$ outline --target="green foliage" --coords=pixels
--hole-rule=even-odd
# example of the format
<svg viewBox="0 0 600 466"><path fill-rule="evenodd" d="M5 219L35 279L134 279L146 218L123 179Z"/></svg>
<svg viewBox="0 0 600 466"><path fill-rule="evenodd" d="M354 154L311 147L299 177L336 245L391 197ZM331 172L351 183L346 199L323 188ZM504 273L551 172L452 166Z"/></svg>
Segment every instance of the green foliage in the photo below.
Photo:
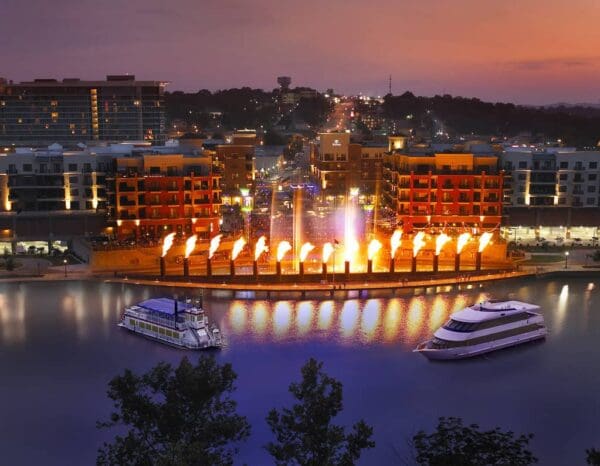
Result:
<svg viewBox="0 0 600 466"><path fill-rule="evenodd" d="M529 441L533 438L533 434L516 436L512 431L503 432L498 428L488 431L480 431L478 425L474 424L464 426L461 418L447 417L441 417L435 431L430 434L420 431L412 438L416 452L416 460L419 465L428 466L475 466L490 465L523 466L532 464L538 461L528 449Z"/></svg>
<svg viewBox="0 0 600 466"><path fill-rule="evenodd" d="M592 257L593 261L597 262L600 261L600 250L596 250L593 255Z"/></svg>
<svg viewBox="0 0 600 466"><path fill-rule="evenodd" d="M375 443L371 440L373 429L362 420L354 424L351 432L346 434L344 427L330 424L342 409L342 384L322 372L322 364L311 358L301 369L302 379L300 383L291 383L289 390L297 402L290 409L284 408L280 412L274 409L269 412L267 421L277 440L267 444L266 449L273 457L277 465L322 466L342 465L347 466L353 465L359 459L363 449L375 447Z"/></svg>
<svg viewBox="0 0 600 466"><path fill-rule="evenodd" d="M115 411L111 414L109 422L98 423L98 428L129 428L124 436L117 435L112 445L105 443L98 453L97 465L196 465L231 465L237 449L230 444L249 437L250 427L245 418L236 414L236 404L229 396L235 389L233 384L237 376L229 363L220 367L212 357L201 357L195 366L185 357L176 369L166 363L160 363L145 374L139 376L128 370L112 379L109 384L108 396L114 403Z"/></svg>
<svg viewBox="0 0 600 466"><path fill-rule="evenodd" d="M587 456L586 460L588 465L596 466L600 466L600 450L594 449L596 448L592 448L585 451Z"/></svg>

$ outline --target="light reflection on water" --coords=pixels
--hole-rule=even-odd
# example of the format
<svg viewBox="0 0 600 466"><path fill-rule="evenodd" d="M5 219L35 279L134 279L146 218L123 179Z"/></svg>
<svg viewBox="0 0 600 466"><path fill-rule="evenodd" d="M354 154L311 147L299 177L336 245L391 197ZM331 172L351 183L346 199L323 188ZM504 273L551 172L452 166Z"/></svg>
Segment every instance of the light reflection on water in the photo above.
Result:
<svg viewBox="0 0 600 466"><path fill-rule="evenodd" d="M248 301L234 300L225 306L224 314L220 321L224 335L232 339L246 339L260 341L270 341L282 343L315 340L335 342L339 344L371 344L384 345L401 343L408 347L412 347L417 343L427 338L449 318L450 314L470 304L487 298L486 293L477 293L476 300L468 298L463 294L437 294L434 298L423 295L401 298L334 301L330 300L322 301Z"/></svg>
<svg viewBox="0 0 600 466"><path fill-rule="evenodd" d="M311 340L336 343L342 345L401 345L409 349L427 338L448 319L451 314L471 304L489 299L489 293L476 287L459 292L437 287L417 290L415 294L402 297L340 300L220 301L206 301L209 317L220 326L224 335L232 340L267 342L278 344ZM89 286L79 282L66 284L58 298L59 317L72 328L78 340L86 340L99 331L106 336L114 329L124 307L142 299L147 299L158 294L150 287L139 288L101 284L94 292ZM22 343L28 337L27 322L32 319L27 313L28 283L12 287L10 293L0 291L0 334L3 343ZM554 331L561 332L569 305L569 285L551 282L543 288L546 294L556 296L553 325ZM584 293L583 309L588 315L595 286L589 284ZM522 300L531 293L522 288L510 296ZM89 315L90 307L99 310L95 318ZM98 304L91 306L90 299L96 299Z"/></svg>

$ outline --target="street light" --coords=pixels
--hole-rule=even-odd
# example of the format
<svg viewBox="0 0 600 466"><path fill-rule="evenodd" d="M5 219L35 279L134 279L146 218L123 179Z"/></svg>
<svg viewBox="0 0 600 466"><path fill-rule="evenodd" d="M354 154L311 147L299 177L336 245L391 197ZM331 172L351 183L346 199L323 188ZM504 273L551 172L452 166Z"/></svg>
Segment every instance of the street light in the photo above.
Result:
<svg viewBox="0 0 600 466"><path fill-rule="evenodd" d="M64 269L64 276L66 279L67 275L67 261L68 263L67 259L63 259Z"/></svg>
<svg viewBox="0 0 600 466"><path fill-rule="evenodd" d="M565 263L564 268L567 269L568 267L568 263L569 251L565 251Z"/></svg>

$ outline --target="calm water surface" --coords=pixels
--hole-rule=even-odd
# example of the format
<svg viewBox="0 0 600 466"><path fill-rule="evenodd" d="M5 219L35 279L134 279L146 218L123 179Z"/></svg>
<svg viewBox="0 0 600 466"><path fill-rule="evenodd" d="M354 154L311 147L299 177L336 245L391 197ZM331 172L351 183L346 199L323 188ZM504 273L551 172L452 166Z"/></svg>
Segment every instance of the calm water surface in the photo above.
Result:
<svg viewBox="0 0 600 466"><path fill-rule="evenodd" d="M585 447L600 446L600 291L598 278L561 281L519 280L459 291L447 288L420 290L389 299L248 301L215 299L205 301L210 317L220 325L229 346L216 354L219 361L232 363L238 375L239 412L249 417L254 434L241 448L237 464L272 464L262 447L271 437L264 419L268 410L290 402L286 386L298 377L300 367L310 355L324 361L326 371L343 382L346 408L340 420L348 424L362 417L375 428L377 447L363 456L363 465L402 464L398 457L406 454L406 441L420 428L432 428L438 416L459 416L488 428L499 426L516 431L536 433L532 447L543 465L583 464ZM97 449L110 435L95 428L96 421L106 419L112 407L105 395L108 380L128 367L142 372L162 360L176 363L184 353L125 332L115 325L124 306L149 297L170 295L174 290L121 285L73 282L59 283L0 284L0 446L3 464L22 465L94 464ZM458 309L490 296L504 298L511 292L514 298L541 304L551 334L547 341L464 362L432 363L410 351Z"/></svg>

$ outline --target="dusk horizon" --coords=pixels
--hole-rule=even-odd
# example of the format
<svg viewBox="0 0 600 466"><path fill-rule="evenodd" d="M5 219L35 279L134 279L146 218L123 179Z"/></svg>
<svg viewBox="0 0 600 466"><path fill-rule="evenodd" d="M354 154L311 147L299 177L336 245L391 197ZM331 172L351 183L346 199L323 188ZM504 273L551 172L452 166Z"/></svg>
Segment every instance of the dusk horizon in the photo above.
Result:
<svg viewBox="0 0 600 466"><path fill-rule="evenodd" d="M462 0L450 6L436 0L400 4L386 0L374 1L367 6L335 0L324 5L310 0L301 4L263 0L249 4L239 1L206 1L200 5L184 0L167 3L160 1L106 2L99 11L94 3L63 0L48 5L38 0L19 2L9 0L0 22L0 38L12 46L6 51L5 62L12 64L1 75L16 82L49 77L60 78L103 79L106 74L134 74L140 79L162 79L170 82L168 90L194 92L200 89L216 90L246 86L270 90L276 87L276 76L291 76L295 85L348 94L385 95L388 91L388 77L392 76L392 93L398 95L408 90L417 95L451 94L497 102L537 105L558 103L598 103L600 61L597 53L600 37L593 24L599 7L586 0L577 0L566 6L557 0L546 2L532 0L514 9L508 6ZM564 34L564 25L570 25L570 34Z"/></svg>

